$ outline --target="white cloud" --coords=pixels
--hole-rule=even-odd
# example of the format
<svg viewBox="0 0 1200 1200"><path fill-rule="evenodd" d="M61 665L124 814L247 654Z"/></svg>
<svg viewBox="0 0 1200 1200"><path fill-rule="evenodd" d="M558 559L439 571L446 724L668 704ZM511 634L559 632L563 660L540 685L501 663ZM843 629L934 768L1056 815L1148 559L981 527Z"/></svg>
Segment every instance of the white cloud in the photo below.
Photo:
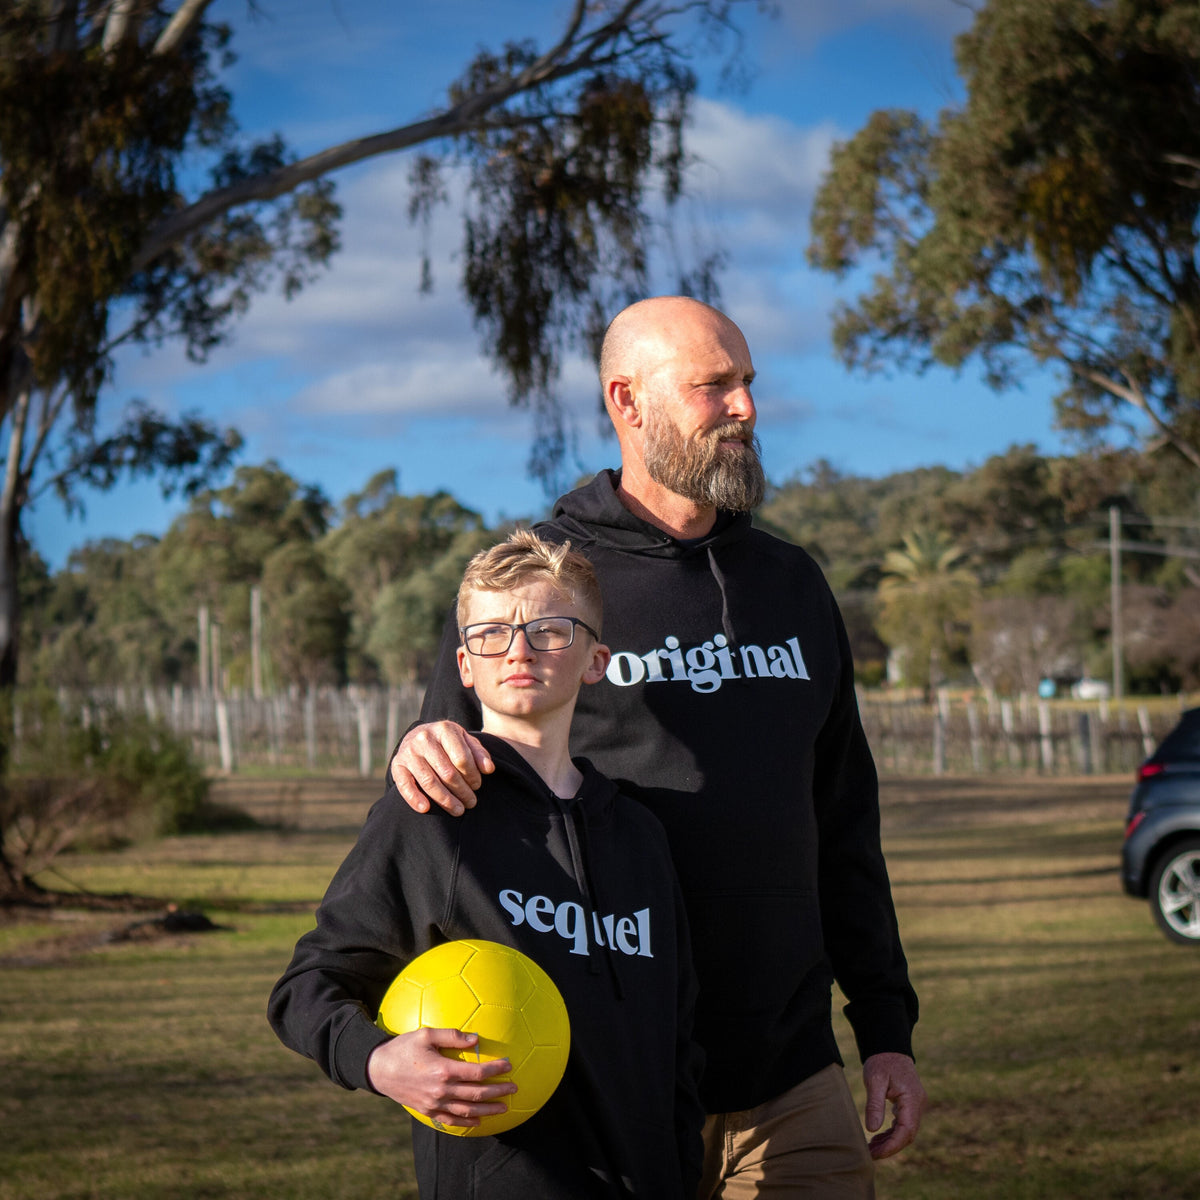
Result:
<svg viewBox="0 0 1200 1200"><path fill-rule="evenodd" d="M687 144L690 153L698 160L690 170L692 180L717 207L747 212L804 227L813 194L828 163L830 148L838 133L832 121L802 128L776 115L751 115L723 103L703 98L697 100Z"/></svg>
<svg viewBox="0 0 1200 1200"><path fill-rule="evenodd" d="M290 407L294 412L341 414L402 413L410 416L440 418L450 416L485 415L495 408L500 385L482 361L464 361L444 346L439 352L431 348L418 360L379 359L326 375L299 393Z"/></svg>
<svg viewBox="0 0 1200 1200"><path fill-rule="evenodd" d="M919 25L936 36L952 37L968 27L975 16L969 5L958 0L840 0L836 3L816 3L811 0L777 0L780 21L784 32L806 52L812 51L823 40L830 35L859 28L872 23L903 22Z"/></svg>

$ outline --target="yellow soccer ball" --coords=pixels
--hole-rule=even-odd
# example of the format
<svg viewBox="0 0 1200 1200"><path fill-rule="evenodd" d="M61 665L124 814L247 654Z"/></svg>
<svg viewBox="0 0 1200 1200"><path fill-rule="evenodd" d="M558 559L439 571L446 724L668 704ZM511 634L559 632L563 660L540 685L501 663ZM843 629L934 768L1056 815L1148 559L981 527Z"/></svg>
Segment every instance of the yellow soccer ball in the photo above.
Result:
<svg viewBox="0 0 1200 1200"><path fill-rule="evenodd" d="M570 1030L566 1007L557 987L541 967L516 949L489 941L471 939L448 942L431 949L410 962L387 989L379 1009L377 1025L394 1035L422 1028L451 1028L479 1035L476 1047L469 1051L442 1049L441 1054L464 1061L511 1060L511 1073L492 1077L496 1080L512 1079L518 1086L517 1093L503 1098L509 1111L483 1118L479 1127L449 1126L408 1109L417 1120L442 1132L458 1136L486 1136L516 1127L538 1111L553 1094L564 1072L569 1052Z"/></svg>

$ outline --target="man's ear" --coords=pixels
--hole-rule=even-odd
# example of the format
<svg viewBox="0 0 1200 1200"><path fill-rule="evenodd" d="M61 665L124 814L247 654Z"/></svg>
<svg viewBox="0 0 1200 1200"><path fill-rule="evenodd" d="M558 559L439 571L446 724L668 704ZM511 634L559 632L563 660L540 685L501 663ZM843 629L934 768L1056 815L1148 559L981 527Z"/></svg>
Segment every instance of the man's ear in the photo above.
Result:
<svg viewBox="0 0 1200 1200"><path fill-rule="evenodd" d="M605 386L605 401L613 420L633 428L640 427L643 419L642 410L633 392L633 382L628 376L613 376Z"/></svg>
<svg viewBox="0 0 1200 1200"><path fill-rule="evenodd" d="M463 646L458 646L456 653L457 663L461 681L464 687L470 688L473 687L473 678L471 670L471 661L470 657Z"/></svg>
<svg viewBox="0 0 1200 1200"><path fill-rule="evenodd" d="M609 647L597 642L593 647L592 657L582 676L582 683L587 684L593 684L598 682L604 677L611 658L611 651Z"/></svg>

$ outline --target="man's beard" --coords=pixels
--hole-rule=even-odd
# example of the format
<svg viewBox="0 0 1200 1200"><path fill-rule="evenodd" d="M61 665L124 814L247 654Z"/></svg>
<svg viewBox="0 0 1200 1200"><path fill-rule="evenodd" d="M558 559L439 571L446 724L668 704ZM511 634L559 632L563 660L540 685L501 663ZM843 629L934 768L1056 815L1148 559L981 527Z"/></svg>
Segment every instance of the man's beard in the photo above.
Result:
<svg viewBox="0 0 1200 1200"><path fill-rule="evenodd" d="M729 422L693 439L686 438L668 418L652 407L648 413L643 450L645 465L650 478L670 491L694 503L735 512L747 512L756 509L765 498L765 478L759 457L758 439L747 432L742 422ZM739 438L739 446L722 445L722 439Z"/></svg>

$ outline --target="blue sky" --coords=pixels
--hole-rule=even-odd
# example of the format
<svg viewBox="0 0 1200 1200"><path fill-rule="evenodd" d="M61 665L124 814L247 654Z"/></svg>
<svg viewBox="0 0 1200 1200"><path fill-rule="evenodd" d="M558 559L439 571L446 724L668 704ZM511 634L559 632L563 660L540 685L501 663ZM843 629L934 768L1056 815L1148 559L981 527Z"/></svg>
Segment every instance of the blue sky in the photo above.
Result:
<svg viewBox="0 0 1200 1200"><path fill-rule="evenodd" d="M769 478L780 483L822 457L846 473L874 475L936 463L965 468L1022 441L1054 453L1065 447L1052 428L1052 380L1035 377L1024 389L995 395L974 372L851 376L833 357L829 333L830 308L853 288L811 271L804 262L810 203L834 140L852 135L875 108L910 107L930 118L962 92L953 64L953 39L971 20L959 0L780 0L778 19L766 20L747 5L747 55L755 73L745 90L721 90L716 70L704 67L688 146L698 160L689 173L689 197L676 216L680 244L696 236L723 246L722 306L745 331L758 372L759 431ZM460 226L454 205L441 212L431 233L436 285L432 296L418 294L420 235L407 221L406 155L376 159L335 175L344 210L343 247L328 271L289 304L273 292L258 297L228 343L197 367L174 346L123 354L101 406L112 417L135 396L169 412L193 410L242 430L247 464L273 458L302 483L316 484L336 503L383 468L395 467L405 493L445 489L491 519L540 514L546 498L524 470L533 431L530 414L506 407L504 385L484 359L457 284ZM248 20L246 0L215 0L211 15L233 23L238 61L227 74L238 118L247 136L280 131L296 153L407 123L442 105L445 89L478 47L520 35L548 43L568 10L566 1L446 0L438 5L379 0L257 0L263 16ZM54 567L87 539L163 533L184 504L163 501L155 484L143 483L85 495L86 516L68 518L52 496L41 497L26 519L27 534ZM615 443L599 435L597 392L590 363L568 361L561 382L578 434L578 472L615 464Z"/></svg>

